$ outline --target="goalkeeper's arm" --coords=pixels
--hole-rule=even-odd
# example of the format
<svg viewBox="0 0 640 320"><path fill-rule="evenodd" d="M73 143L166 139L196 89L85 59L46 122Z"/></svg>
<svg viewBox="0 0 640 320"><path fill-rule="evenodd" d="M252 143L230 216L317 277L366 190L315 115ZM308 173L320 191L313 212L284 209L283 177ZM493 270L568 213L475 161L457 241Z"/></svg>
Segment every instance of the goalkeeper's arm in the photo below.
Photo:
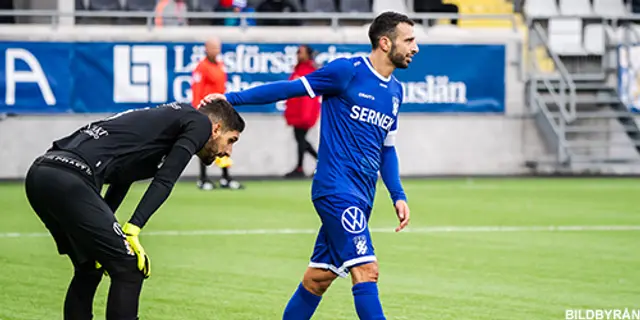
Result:
<svg viewBox="0 0 640 320"><path fill-rule="evenodd" d="M110 208L113 213L115 213L121 204L124 199L130 188L131 184L113 184L109 186L109 187L105 195L104 199L107 204Z"/></svg>

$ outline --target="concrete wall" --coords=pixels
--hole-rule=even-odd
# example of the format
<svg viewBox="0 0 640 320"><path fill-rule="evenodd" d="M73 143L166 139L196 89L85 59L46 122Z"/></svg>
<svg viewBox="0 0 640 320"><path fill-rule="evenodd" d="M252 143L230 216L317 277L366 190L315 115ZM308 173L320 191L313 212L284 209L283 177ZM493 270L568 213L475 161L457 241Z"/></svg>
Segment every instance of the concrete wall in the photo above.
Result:
<svg viewBox="0 0 640 320"><path fill-rule="evenodd" d="M515 174L527 172L523 165L526 160L544 153L543 146L531 119L526 116L519 62L521 36L507 30L489 31L481 30L431 29L428 33L419 27L417 37L421 43L503 43L507 44L506 93L506 115L400 114L402 124L398 137L398 147L401 163L401 173L405 175L462 174ZM236 28L212 27L150 31L143 28L129 27L61 27L54 32L46 26L34 27L0 27L0 40L146 40L201 40L211 34L219 34L224 41L261 41L303 42L307 41L337 43L347 42L354 43L366 41L366 27L343 28L338 31L321 27L311 27L291 32L261 28L242 31ZM0 178L22 178L33 159L49 147L51 141L67 134L86 123L105 115L38 116L11 118L0 121ZM234 151L234 173L238 175L280 175L292 169L295 162L295 145L291 129L287 127L280 116L272 115L246 114L247 129ZM196 175L198 165L194 160L186 171L186 175ZM308 135L313 145L317 146L318 133L317 128ZM313 170L314 164L309 158L305 165L308 172Z"/></svg>
<svg viewBox="0 0 640 320"><path fill-rule="evenodd" d="M401 162L401 173L405 175L474 174L513 174L526 172L523 164L531 148L539 147L540 143L535 135L535 128L530 120L499 116L412 115L401 116L402 128L398 134L397 147ZM296 149L292 131L278 115L245 115L247 128L234 150L234 173L240 175L258 175L270 176L285 174L295 166ZM99 117L94 116L32 117L9 118L0 122L0 178L18 178L23 176L33 159L49 147L52 141ZM309 133L310 142L317 147L318 143L318 127ZM193 161L184 174L197 175L197 162ZM304 166L309 174L316 165L309 156Z"/></svg>

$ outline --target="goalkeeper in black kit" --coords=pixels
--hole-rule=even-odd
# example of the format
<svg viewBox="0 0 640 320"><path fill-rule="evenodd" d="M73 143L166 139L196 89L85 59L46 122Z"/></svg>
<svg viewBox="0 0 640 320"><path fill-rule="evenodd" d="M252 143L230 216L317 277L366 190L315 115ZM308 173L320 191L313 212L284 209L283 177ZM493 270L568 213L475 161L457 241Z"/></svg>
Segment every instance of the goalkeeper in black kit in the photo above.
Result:
<svg viewBox="0 0 640 320"><path fill-rule="evenodd" d="M37 158L28 171L25 183L27 197L33 209L54 238L59 253L68 255L74 265L74 273L64 301L64 319L91 319L94 295L105 271L111 279L106 312L106 319L130 320L138 319L139 298L144 279L150 276L150 261L139 241L138 235L151 216L168 197L175 183L193 156L197 155L205 164L211 164L218 157L231 155L233 146L245 126L244 119L225 101L217 100L203 105L197 110L189 104L175 103L120 113L106 119L88 124L68 136L53 142L53 146L43 155ZM149 178L153 179L129 221L121 228L114 215L133 182ZM101 191L104 184L109 184L105 197L101 197Z"/></svg>

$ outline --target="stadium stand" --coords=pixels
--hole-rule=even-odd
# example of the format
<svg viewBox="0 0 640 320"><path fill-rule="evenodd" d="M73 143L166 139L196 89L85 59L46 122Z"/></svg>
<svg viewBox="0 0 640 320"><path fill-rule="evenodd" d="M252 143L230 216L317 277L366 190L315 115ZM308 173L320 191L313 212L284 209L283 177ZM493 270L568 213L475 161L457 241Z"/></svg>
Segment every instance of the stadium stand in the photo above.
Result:
<svg viewBox="0 0 640 320"><path fill-rule="evenodd" d="M302 25L312 29L316 39L345 39L356 32L360 32L372 15L387 10L406 12L416 16L416 21L423 27L416 30L420 33L474 37L474 33L494 36L517 34L521 39L522 47L514 51L517 58L510 62L522 66L521 80L525 82L524 100L533 116L539 134L545 142L546 152L542 155L531 156L526 164L533 170L616 170L640 164L640 133L631 106L635 95L630 93L623 95L621 86L626 82L636 83L635 71L631 70L624 83L619 72L618 49L640 40L639 18L633 15L640 10L640 1L606 0L406 0L249 0L244 3L259 14L272 13L276 15L255 15L258 25ZM112 18L100 18L100 23L119 24L145 24L151 29L155 27L153 21L156 0L79 0L74 3L79 15L89 12L102 12ZM220 13L229 13L234 1L224 0L187 0L190 25L194 19L206 21L198 24L225 24L225 19ZM241 29L245 30L249 15L239 15ZM453 8L459 13L444 13ZM356 28L339 28L342 26L356 26ZM331 26L323 30L319 26ZM139 17L133 22L132 16Z"/></svg>
<svg viewBox="0 0 640 320"><path fill-rule="evenodd" d="M482 14L486 15L491 14L514 14L514 5L512 2L504 0L481 0L477 1L471 0L445 0L445 3L455 4L459 9L459 14ZM514 27L511 21L502 19L472 19L474 20L461 19L459 26L462 27L490 27L509 28ZM522 16L519 14L515 14L516 20L516 27L522 27Z"/></svg>
<svg viewBox="0 0 640 320"><path fill-rule="evenodd" d="M623 93L626 89L622 87L618 62L618 47L628 45L640 39L637 29L637 19L632 16L632 3L619 0L537 0L525 2L524 8L529 24L529 49L535 52L536 58L531 76L531 94L529 104L539 111L536 115L537 126L551 148L556 149L558 157L552 161L556 166L559 161L568 167L596 170L637 166L640 149L640 131L627 102L622 100ZM540 166L545 161L533 161L532 166Z"/></svg>

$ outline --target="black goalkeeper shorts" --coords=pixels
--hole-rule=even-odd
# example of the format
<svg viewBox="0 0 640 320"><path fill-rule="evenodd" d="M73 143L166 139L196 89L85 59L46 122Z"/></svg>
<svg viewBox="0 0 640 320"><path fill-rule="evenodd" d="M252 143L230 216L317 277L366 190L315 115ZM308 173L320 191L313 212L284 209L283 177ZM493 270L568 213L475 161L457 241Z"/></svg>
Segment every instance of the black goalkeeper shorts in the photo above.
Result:
<svg viewBox="0 0 640 320"><path fill-rule="evenodd" d="M99 261L104 267L118 265L124 260L136 260L135 254L131 249L122 230L113 213L92 183L93 179L91 171L82 160L72 154L64 152L46 153L37 159L30 168L26 177L25 185L27 197L33 209L40 218L55 240L59 253L68 255L75 266L93 261Z"/></svg>

